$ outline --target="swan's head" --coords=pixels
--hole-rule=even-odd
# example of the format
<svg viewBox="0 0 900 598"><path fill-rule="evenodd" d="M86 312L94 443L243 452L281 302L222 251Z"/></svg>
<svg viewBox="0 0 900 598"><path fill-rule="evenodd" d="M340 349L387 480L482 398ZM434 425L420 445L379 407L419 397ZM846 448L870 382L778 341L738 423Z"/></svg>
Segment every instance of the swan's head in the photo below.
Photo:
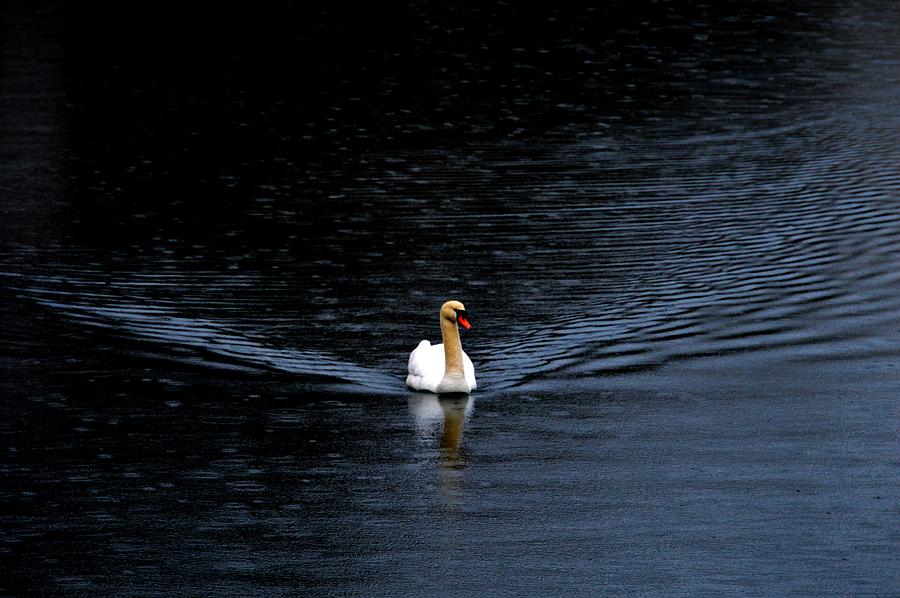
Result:
<svg viewBox="0 0 900 598"><path fill-rule="evenodd" d="M471 325L468 320L468 316L464 305L458 301L452 300L443 304L441 311L441 317L446 319L454 323L457 323L466 329L470 329Z"/></svg>

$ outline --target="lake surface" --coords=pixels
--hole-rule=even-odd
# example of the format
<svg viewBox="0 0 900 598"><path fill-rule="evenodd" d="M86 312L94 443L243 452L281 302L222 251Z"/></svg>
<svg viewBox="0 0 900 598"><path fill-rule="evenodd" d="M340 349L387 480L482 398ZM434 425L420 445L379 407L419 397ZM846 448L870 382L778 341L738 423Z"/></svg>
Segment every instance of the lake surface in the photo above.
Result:
<svg viewBox="0 0 900 598"><path fill-rule="evenodd" d="M213 13L154 5L82 9L18 2L4 9L0 36L2 161L0 165L0 506L0 593L59 595L299 595L894 594L900 586L898 403L900 380L900 25L892 1L852 2L614 2L596 10L420 3L387 9L327 3L238 6ZM423 338L439 340L437 310L450 297L464 301L474 324L462 341L476 368L480 389L469 397L434 397L404 388L407 353Z"/></svg>

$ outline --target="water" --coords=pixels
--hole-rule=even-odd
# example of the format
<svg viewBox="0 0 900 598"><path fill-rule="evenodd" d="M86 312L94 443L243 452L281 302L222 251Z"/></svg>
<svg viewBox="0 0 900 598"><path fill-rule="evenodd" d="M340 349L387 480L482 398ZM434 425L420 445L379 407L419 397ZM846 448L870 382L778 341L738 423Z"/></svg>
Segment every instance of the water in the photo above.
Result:
<svg viewBox="0 0 900 598"><path fill-rule="evenodd" d="M888 594L900 587L896 526L900 251L900 26L889 2L611 5L592 11L495 5L452 9L426 3L360 12L332 4L170 13L151 7L86 11L18 4L4 11L2 51L2 349L3 590L12 593L135 595L351 594L355 595L623 593ZM406 355L423 338L438 339L437 308L448 297L465 301L475 328L462 339L477 368L480 390L469 398L437 398L404 389Z"/></svg>

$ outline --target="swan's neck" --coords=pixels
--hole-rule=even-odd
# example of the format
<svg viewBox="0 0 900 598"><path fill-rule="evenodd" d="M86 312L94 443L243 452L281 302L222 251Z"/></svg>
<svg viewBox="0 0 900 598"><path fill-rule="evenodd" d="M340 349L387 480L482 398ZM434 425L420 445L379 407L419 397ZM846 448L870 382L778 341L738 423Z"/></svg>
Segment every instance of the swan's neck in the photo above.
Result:
<svg viewBox="0 0 900 598"><path fill-rule="evenodd" d="M455 374L464 375L462 352L461 343L458 328L456 323L442 317L441 320L441 330L445 356L445 368L444 377Z"/></svg>

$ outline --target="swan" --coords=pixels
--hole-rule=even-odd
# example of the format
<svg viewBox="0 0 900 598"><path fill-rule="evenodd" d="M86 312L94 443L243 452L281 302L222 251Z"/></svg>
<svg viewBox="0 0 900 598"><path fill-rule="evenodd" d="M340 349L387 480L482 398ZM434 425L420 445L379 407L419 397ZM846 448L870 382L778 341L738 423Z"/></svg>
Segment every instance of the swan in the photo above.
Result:
<svg viewBox="0 0 900 598"><path fill-rule="evenodd" d="M477 387L473 363L462 349L457 323L467 329L471 328L464 305L460 302L451 300L443 304L440 311L440 324L443 344L432 345L428 340L422 340L416 348L411 352L408 363L408 376L405 382L409 388L437 393L469 393Z"/></svg>

